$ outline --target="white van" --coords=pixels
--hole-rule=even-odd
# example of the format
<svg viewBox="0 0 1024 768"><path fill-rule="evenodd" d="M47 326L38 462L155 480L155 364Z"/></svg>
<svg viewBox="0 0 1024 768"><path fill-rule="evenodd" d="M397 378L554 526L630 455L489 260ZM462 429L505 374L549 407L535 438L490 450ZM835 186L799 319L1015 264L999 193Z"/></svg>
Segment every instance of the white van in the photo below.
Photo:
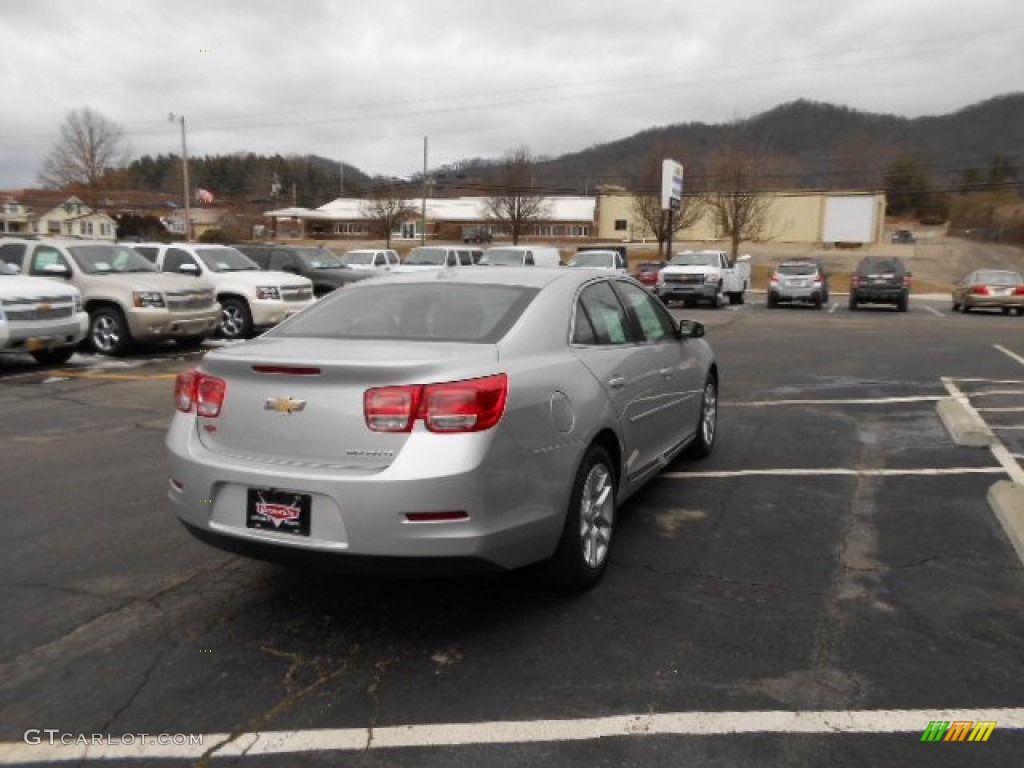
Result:
<svg viewBox="0 0 1024 768"><path fill-rule="evenodd" d="M558 248L549 246L527 246L511 245L491 247L485 250L479 262L479 266L533 266L556 267L560 266L560 253Z"/></svg>

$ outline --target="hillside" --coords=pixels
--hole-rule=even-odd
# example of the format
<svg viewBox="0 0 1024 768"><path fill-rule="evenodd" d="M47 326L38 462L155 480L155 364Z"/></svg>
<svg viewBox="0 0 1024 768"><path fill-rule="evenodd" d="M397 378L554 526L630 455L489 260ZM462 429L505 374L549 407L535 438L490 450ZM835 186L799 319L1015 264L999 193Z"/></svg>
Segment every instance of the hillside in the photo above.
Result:
<svg viewBox="0 0 1024 768"><path fill-rule="evenodd" d="M623 139L589 148L539 163L536 175L541 184L554 190L581 192L598 184L615 184L635 189L645 184L642 170L652 158L671 153L687 165L689 179L701 176L702 160L719 148L730 146L748 147L773 157L784 170L776 179L777 188L821 188L882 187L885 168L898 156L911 155L931 170L936 186L954 188L965 169L987 167L994 156L1008 157L1016 167L1024 169L1024 92L990 99L946 115L912 118L863 112L845 107L802 100L785 104L745 120L726 124L686 123L650 129Z"/></svg>

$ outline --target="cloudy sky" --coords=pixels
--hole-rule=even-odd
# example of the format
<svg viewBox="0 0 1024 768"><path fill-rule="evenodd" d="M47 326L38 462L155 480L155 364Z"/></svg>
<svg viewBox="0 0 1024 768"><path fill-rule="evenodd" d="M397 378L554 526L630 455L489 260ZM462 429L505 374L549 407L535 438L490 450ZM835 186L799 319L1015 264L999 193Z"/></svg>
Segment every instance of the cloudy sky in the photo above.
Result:
<svg viewBox="0 0 1024 768"><path fill-rule="evenodd" d="M423 169L423 137L428 137L431 168L472 157L497 158L521 144L539 156L554 156L622 138L654 126L693 121L720 123L747 117L800 97L908 117L949 112L990 97L1024 89L1024 17L1019 0L861 0L845 3L816 0L425 0L174 0L0 0L0 190L36 185L38 171L68 110L88 106L124 128L131 157L180 152L180 127L168 121L169 112L186 116L189 155L240 153L316 154L345 162L371 174L406 176Z"/></svg>

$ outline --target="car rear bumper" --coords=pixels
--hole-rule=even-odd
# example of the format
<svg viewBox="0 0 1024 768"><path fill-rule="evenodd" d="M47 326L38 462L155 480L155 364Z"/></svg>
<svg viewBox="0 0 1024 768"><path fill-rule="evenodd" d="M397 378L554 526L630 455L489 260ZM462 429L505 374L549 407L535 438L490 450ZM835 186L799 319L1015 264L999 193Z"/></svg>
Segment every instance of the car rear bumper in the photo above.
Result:
<svg viewBox="0 0 1024 768"><path fill-rule="evenodd" d="M964 304L970 308L994 308L1005 309L1014 308L1020 310L1024 310L1024 296L988 296L970 295L964 297Z"/></svg>
<svg viewBox="0 0 1024 768"><path fill-rule="evenodd" d="M223 549L275 560L349 560L354 557L407 559L466 559L502 569L517 568L552 556L561 533L567 504L565 474L574 472L575 448L565 447L538 456L524 453L511 438L497 435L483 452L444 449L444 436L425 434L420 439L437 441L429 474L414 477L402 472L398 460L379 470L286 466L213 453L202 444L193 418L176 413L166 440L170 458L169 507L195 536ZM247 502L249 489L274 489L311 497L309 535L247 527ZM467 512L465 519L410 523L406 513Z"/></svg>
<svg viewBox="0 0 1024 768"><path fill-rule="evenodd" d="M866 288L857 288L850 293L854 300L861 303L891 303L896 304L909 298L908 292L904 289Z"/></svg>

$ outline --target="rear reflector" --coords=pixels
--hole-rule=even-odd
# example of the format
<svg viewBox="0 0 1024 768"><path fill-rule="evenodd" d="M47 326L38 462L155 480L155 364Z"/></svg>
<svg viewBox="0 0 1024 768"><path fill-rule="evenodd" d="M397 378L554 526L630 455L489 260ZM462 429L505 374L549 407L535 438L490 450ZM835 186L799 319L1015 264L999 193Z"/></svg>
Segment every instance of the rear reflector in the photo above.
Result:
<svg viewBox="0 0 1024 768"><path fill-rule="evenodd" d="M445 511L441 512L413 512L405 513L406 519L410 522L442 522L462 520L469 520L469 514L464 511Z"/></svg>

